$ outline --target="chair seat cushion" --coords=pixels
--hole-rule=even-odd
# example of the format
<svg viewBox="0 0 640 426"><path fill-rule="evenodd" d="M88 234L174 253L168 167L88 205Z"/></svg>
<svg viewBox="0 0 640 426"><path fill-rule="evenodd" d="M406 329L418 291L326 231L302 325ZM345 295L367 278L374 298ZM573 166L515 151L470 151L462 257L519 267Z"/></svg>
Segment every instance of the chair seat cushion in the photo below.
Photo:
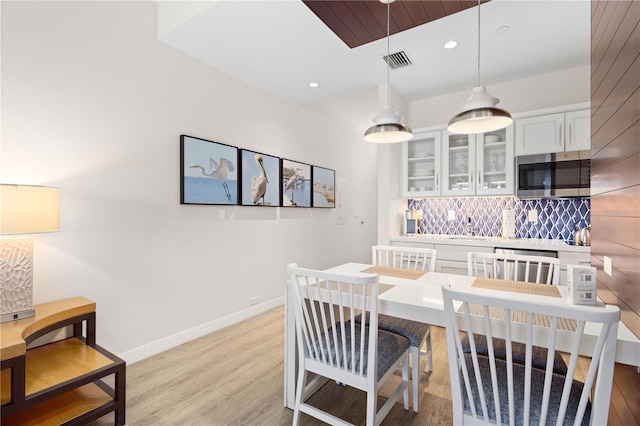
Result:
<svg viewBox="0 0 640 426"><path fill-rule="evenodd" d="M532 366L537 369L546 370L547 355L548 349L536 346L532 346ZM512 356L513 362L521 365L525 365L526 345L519 342L512 342ZM494 356L499 359L506 361L506 340L499 338L493 338ZM474 334L474 340L476 348L476 352L480 355L489 356L486 335ZM562 375L566 375L568 370L567 366L560 353L556 351L554 359L553 372ZM471 352L470 347L469 336L465 335L461 340L463 352L467 353Z"/></svg>
<svg viewBox="0 0 640 426"><path fill-rule="evenodd" d="M531 368L531 399L530 424L540 424L540 415L541 411L545 372L539 369ZM524 400L525 370L524 366L513 363L515 425L524 425ZM496 358L496 367L502 423L509 424L508 394L507 379L507 363ZM494 409L489 357L478 355L478 362L487 404L488 415L491 420L496 421L496 414ZM556 424L563 387L566 377L553 373L548 412L545 424ZM582 382L572 380L571 391L563 424L574 424L577 409L581 393L584 386ZM472 356L469 352L464 354L470 376L471 388L475 403L478 416L482 417L482 408L475 380ZM463 381L461 379L461 385L463 392L464 411L470 413L471 408ZM591 405L588 401L585 411L581 425L589 425Z"/></svg>
<svg viewBox="0 0 640 426"><path fill-rule="evenodd" d="M379 314L378 317L378 329L390 332L403 336L409 339L411 346L415 347L419 347L430 331L430 326L431 325L415 321ZM356 324L361 322L361 314L355 317ZM366 325L369 326L369 315L367 314L367 320Z"/></svg>
<svg viewBox="0 0 640 426"><path fill-rule="evenodd" d="M410 344L408 339L402 336L382 330L378 330L378 357L377 380L380 380L384 375L409 348ZM333 365L337 364L344 368L344 357L341 343L342 339L341 327L335 327L338 341L338 358L336 361L336 351L334 347L333 334L333 329L329 329L329 339L326 339L324 333L320 338L321 342L320 344L326 352L328 345L331 349ZM347 371L351 371L352 350L351 349L351 337L352 333L350 323L347 323L345 327ZM359 357L361 342L361 327L355 325L355 351L356 357ZM365 338L364 373L367 374L368 368L367 364L369 327L365 327ZM360 370L360 363L357 359L355 367L356 372Z"/></svg>

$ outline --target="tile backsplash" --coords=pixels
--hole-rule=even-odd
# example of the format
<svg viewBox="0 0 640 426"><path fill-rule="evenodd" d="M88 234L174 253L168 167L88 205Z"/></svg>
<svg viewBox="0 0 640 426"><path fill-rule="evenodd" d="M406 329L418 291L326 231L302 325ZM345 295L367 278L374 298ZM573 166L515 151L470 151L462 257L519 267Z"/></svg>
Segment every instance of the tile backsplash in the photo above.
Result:
<svg viewBox="0 0 640 426"><path fill-rule="evenodd" d="M523 200L513 197L485 197L481 198L448 198L408 199L408 209L422 211L422 219L418 224L419 233L434 234L465 235L466 231L467 219L467 211L472 211L472 223L477 235L500 237L502 232L502 210L509 208L515 210L516 216L516 238L557 239L573 244L573 225L578 221L584 219L590 224L590 197L565 199L529 199ZM536 223L528 221L529 210L536 210L538 218ZM453 211L455 215L455 220L449 221L449 211Z"/></svg>

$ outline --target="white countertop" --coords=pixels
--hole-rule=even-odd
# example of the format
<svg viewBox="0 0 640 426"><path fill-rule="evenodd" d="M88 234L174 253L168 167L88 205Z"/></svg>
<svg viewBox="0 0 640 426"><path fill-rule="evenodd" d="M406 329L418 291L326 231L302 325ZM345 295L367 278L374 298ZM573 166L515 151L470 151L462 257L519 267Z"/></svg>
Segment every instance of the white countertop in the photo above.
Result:
<svg viewBox="0 0 640 426"><path fill-rule="evenodd" d="M570 252L587 253L591 253L590 246L578 246L570 245L565 242L560 240L542 239L504 239L500 237L491 237L455 235L427 234L419 234L414 236L397 236L389 238L393 242L407 242L431 244L444 244L468 246L479 246L496 247L518 249L544 250Z"/></svg>

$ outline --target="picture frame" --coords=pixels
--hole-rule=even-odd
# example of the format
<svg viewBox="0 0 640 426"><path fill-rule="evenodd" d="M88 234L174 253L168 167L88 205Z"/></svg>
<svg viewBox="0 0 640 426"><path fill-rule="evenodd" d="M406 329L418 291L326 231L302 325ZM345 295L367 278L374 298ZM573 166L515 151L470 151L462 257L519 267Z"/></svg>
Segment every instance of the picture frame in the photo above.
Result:
<svg viewBox="0 0 640 426"><path fill-rule="evenodd" d="M282 186L280 185L281 179L281 159L278 157L246 149L240 149L241 193L240 204L244 206L254 206L277 207L281 205Z"/></svg>
<svg viewBox="0 0 640 426"><path fill-rule="evenodd" d="M238 179L239 151L237 147L195 137L187 135L180 135L180 204L220 205L237 205L239 201L239 184Z"/></svg>
<svg viewBox="0 0 640 426"><path fill-rule="evenodd" d="M313 193L312 200L312 207L317 208L335 208L335 170L313 165L312 168L312 183L313 181L312 189Z"/></svg>
<svg viewBox="0 0 640 426"><path fill-rule="evenodd" d="M287 159L281 159L281 183L282 193L281 206L286 207L311 207L311 165Z"/></svg>

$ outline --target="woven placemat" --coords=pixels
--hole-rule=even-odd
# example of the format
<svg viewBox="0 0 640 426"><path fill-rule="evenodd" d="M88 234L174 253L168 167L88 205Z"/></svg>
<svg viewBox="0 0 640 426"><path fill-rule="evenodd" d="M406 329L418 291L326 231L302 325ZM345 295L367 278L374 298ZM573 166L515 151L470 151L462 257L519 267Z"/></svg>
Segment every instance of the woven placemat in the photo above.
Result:
<svg viewBox="0 0 640 426"><path fill-rule="evenodd" d="M378 266L373 266L360 271L364 273L369 273L395 277L400 278L411 279L415 280L421 277L427 273L426 271L421 271L390 267Z"/></svg>
<svg viewBox="0 0 640 426"><path fill-rule="evenodd" d="M531 283L485 278L476 278L472 287L527 294L540 295L554 297L561 297L559 290L553 285ZM569 331L575 331L577 327L577 321L564 318L558 318L558 329ZM534 314L533 319L533 323L537 326L550 327L552 319L549 315ZM510 317L512 322L527 323L527 315L525 312L510 310ZM501 308L489 307L489 318L505 320L505 311ZM484 316L482 305L474 304L469 304L469 310L472 315L479 316ZM461 305L459 312L464 311Z"/></svg>
<svg viewBox="0 0 640 426"><path fill-rule="evenodd" d="M519 293L557 297L561 297L560 293L556 286L552 285L532 283L525 282L477 277L472 284L472 287Z"/></svg>

